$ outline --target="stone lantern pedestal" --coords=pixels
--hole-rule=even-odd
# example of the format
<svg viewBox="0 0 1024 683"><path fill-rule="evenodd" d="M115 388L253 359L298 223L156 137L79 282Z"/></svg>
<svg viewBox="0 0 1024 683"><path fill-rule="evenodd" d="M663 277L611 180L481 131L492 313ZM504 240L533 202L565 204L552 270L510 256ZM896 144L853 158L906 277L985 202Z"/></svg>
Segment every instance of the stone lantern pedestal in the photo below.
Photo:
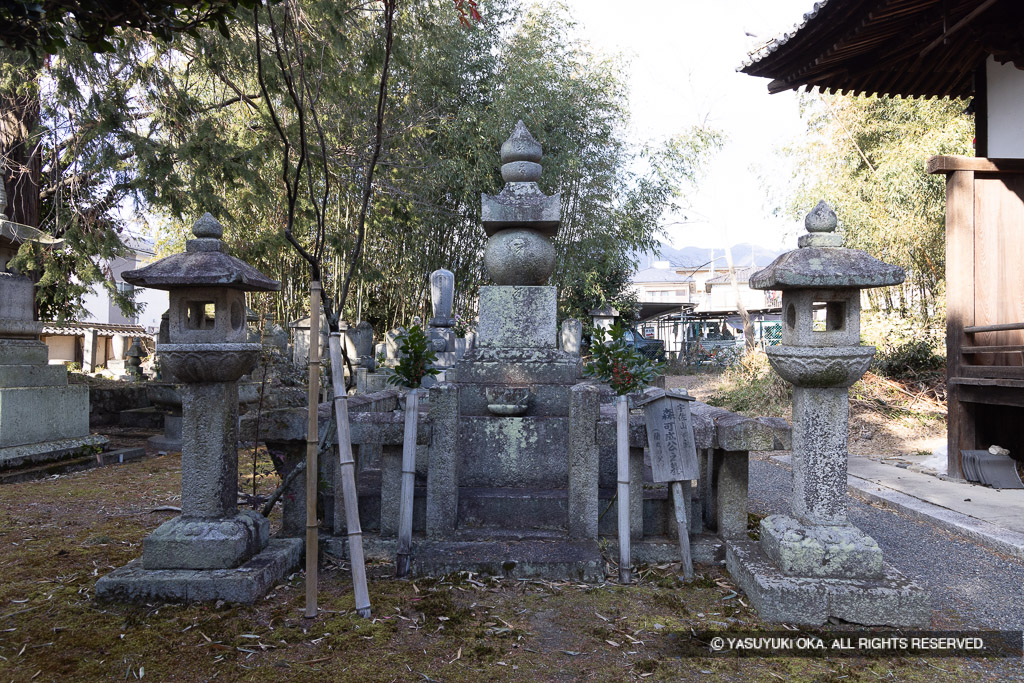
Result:
<svg viewBox="0 0 1024 683"><path fill-rule="evenodd" d="M269 520L252 510L237 509L238 472L237 439L239 394L238 379L254 368L262 349L259 343L247 343L245 291L277 291L280 284L227 254L221 239L222 227L207 213L192 227L196 239L188 241L185 254L173 255L139 270L123 273L124 280L135 285L170 290L169 342L160 346L161 364L178 381L182 407L182 474L181 515L161 525L143 540L143 557L104 577L96 584L97 597L106 599L253 602L300 559L301 539L269 539Z"/></svg>
<svg viewBox="0 0 1024 683"><path fill-rule="evenodd" d="M781 255L770 266L750 277L751 288L782 291L783 325L782 345L767 349L770 364L793 388L792 473L793 489L789 514L772 515L761 521L761 543L731 539L727 544L727 567L765 620L818 625L832 618L868 625L920 626L930 621L929 597L925 589L884 563L882 552L875 540L850 523L847 514L847 438L849 411L848 388L864 374L876 350L860 344L860 289L902 283L903 269L880 262L861 250L843 248L842 236L834 234L836 216L823 201L805 219L809 234L800 237L798 249Z"/></svg>

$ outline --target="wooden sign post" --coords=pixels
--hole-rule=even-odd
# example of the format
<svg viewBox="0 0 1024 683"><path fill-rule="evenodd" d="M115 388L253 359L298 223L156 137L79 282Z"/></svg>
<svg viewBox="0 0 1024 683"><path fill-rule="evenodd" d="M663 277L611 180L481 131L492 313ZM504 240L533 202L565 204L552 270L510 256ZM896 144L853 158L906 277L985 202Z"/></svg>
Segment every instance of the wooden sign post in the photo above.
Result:
<svg viewBox="0 0 1024 683"><path fill-rule="evenodd" d="M699 470L693 433L689 402L695 400L684 390L667 390L654 388L647 390L634 404L644 407L653 478L655 483L670 483L679 538L681 558L685 580L693 579L693 570L689 539L688 509L690 502L690 483L699 478Z"/></svg>

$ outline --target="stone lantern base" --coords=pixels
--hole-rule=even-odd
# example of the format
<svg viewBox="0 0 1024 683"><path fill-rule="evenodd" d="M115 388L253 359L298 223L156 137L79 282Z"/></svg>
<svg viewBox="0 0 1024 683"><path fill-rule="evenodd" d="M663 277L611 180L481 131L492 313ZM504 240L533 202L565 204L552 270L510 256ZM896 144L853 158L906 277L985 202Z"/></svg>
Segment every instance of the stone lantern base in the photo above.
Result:
<svg viewBox="0 0 1024 683"><path fill-rule="evenodd" d="M880 575L868 578L837 578L814 576L794 576L783 573L755 541L730 540L726 542L726 564L728 571L763 619L770 622L809 625L821 625L832 619L867 625L904 626L928 626L931 616L930 598L925 588L884 563Z"/></svg>
<svg viewBox="0 0 1024 683"><path fill-rule="evenodd" d="M274 584L301 562L303 546L302 539L270 539L264 549L236 568L196 570L188 569L145 569L141 557L99 579L96 584L96 599L126 602L147 602L156 601L179 602L213 602L219 600L236 603L251 604L266 595Z"/></svg>

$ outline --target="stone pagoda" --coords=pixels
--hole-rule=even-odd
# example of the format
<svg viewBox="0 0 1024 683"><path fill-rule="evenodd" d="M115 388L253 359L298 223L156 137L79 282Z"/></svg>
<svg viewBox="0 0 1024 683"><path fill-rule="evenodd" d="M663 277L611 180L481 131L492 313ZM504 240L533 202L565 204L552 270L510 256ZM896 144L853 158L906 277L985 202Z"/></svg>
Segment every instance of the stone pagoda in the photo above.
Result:
<svg viewBox="0 0 1024 683"><path fill-rule="evenodd" d="M109 441L103 436L89 434L89 390L86 384L69 385L66 367L62 365L48 365L48 346L38 338L44 326L34 315L35 285L30 279L7 268L7 264L23 242L30 240L47 242L46 236L32 227L8 221L5 213L8 200L0 181L0 470L65 459L104 448ZM49 239L50 246L57 247L62 242Z"/></svg>
<svg viewBox="0 0 1024 683"><path fill-rule="evenodd" d="M926 625L931 617L927 591L884 563L878 543L851 523L847 515L847 436L849 412L848 388L865 373L876 348L860 344L861 289L901 284L905 276L901 268L884 263L857 249L844 248L842 235L835 234L836 214L822 201L806 218L807 233L799 238L799 248L779 256L771 265L750 277L751 288L782 291L782 345L767 348L770 364L782 378L793 385L792 470L793 489L789 514L770 515L761 521L760 543L738 539L727 542L727 568L765 620L819 625L831 618L862 624L903 626Z"/></svg>
<svg viewBox="0 0 1024 683"><path fill-rule="evenodd" d="M143 557L102 578L96 585L97 597L109 599L253 602L298 561L303 543L298 539L269 539L269 521L255 511L237 509L239 378L252 370L260 356L261 344L247 342L245 291L279 291L280 284L229 255L221 239L223 228L210 214L205 214L193 226L194 239L187 242L185 251L123 275L127 283L170 291L169 342L160 346L161 363L178 380L182 407L182 480L181 515L162 524L143 540Z"/></svg>

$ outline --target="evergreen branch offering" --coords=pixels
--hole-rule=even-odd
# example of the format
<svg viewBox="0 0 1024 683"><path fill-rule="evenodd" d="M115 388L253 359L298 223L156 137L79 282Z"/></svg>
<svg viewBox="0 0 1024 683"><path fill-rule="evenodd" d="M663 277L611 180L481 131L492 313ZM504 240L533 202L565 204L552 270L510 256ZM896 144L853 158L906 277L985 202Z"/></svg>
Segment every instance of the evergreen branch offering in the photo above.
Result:
<svg viewBox="0 0 1024 683"><path fill-rule="evenodd" d="M591 346L592 359L584 368L584 376L595 378L610 385L619 396L641 391L651 384L664 368L664 363L647 357L640 353L638 349L628 343L625 338L625 328L616 322L607 333L602 329L595 329Z"/></svg>
<svg viewBox="0 0 1024 683"><path fill-rule="evenodd" d="M430 366L438 360L436 354L432 347L430 339L419 325L413 325L395 339L399 342L399 352L400 360L394 368L386 370L388 374L387 381L390 385L419 388L424 377L438 375L441 370Z"/></svg>

